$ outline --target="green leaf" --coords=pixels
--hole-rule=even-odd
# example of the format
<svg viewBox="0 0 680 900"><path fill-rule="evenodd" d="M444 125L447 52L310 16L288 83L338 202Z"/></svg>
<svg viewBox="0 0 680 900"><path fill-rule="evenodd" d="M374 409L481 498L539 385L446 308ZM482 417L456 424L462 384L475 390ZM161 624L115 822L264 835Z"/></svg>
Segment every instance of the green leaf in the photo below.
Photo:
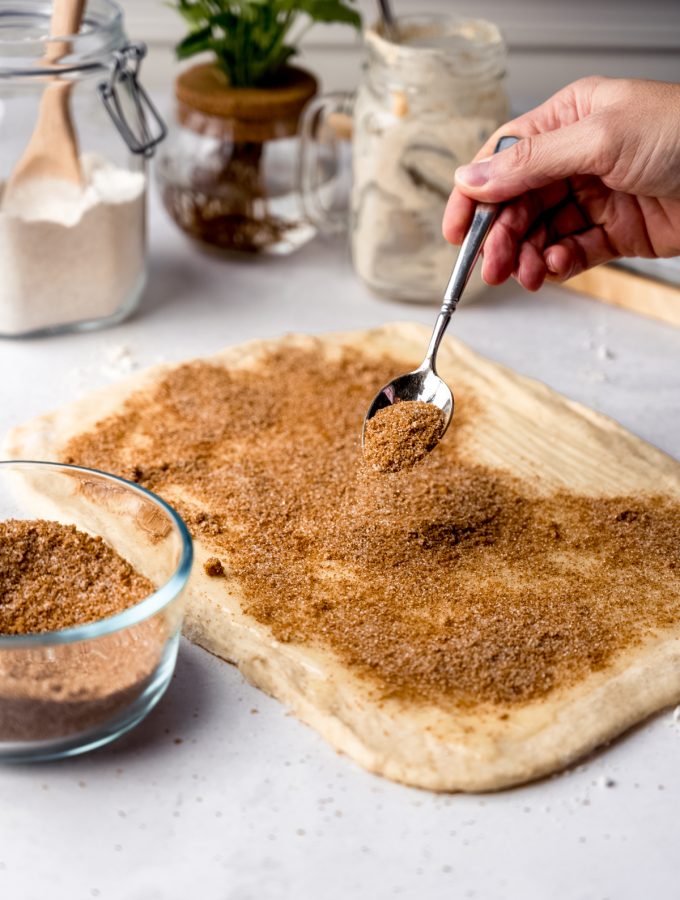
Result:
<svg viewBox="0 0 680 900"><path fill-rule="evenodd" d="M175 0L173 5L190 26L189 33L176 47L177 58L184 59L205 51L212 51L218 64L234 86L256 86L271 82L297 50L295 43L288 40L291 29L301 16L306 17L310 24L337 22L359 28L361 23L360 15L352 6L353 0Z"/></svg>
<svg viewBox="0 0 680 900"><path fill-rule="evenodd" d="M335 22L349 24L358 29L361 27L361 15L342 0L293 0L291 5L305 14L314 22L330 23Z"/></svg>
<svg viewBox="0 0 680 900"><path fill-rule="evenodd" d="M206 27L198 31L192 32L175 47L178 59L185 59L203 51L210 49L212 31L211 27Z"/></svg>
<svg viewBox="0 0 680 900"><path fill-rule="evenodd" d="M188 2L188 0L180 0L177 8L180 13L190 24L199 25L210 13L210 4L206 2Z"/></svg>

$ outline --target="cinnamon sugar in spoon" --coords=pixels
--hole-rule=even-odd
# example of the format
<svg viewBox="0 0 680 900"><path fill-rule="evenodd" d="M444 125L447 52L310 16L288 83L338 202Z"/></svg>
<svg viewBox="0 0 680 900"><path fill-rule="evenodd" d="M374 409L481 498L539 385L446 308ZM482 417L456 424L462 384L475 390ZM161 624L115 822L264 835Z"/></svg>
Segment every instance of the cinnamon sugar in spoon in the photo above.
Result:
<svg viewBox="0 0 680 900"><path fill-rule="evenodd" d="M56 81L47 85L41 99L37 122L27 147L12 173L5 188L4 195L5 200L26 182L35 179L57 179L79 185L82 181L77 139L69 108L72 83ZM47 49L44 59L47 64L54 64L69 52L69 37L78 33L82 19L86 0L54 0L50 28L51 38L47 43Z"/></svg>

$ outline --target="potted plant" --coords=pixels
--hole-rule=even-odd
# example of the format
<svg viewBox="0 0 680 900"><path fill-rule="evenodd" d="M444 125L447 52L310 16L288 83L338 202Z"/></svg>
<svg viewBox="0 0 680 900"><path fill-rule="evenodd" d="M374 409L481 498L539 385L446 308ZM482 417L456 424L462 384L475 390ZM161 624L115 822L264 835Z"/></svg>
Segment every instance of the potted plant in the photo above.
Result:
<svg viewBox="0 0 680 900"><path fill-rule="evenodd" d="M301 38L314 23L345 23L359 30L362 21L349 0L176 0L175 6L190 28L175 50L182 61L200 54L208 57L180 73L175 82L177 128L159 161L158 171L164 204L177 223L193 237L224 249L254 252L287 252L309 239L311 227L302 221L296 196L297 128L302 108L317 91L317 80L308 72L289 63L298 52Z"/></svg>

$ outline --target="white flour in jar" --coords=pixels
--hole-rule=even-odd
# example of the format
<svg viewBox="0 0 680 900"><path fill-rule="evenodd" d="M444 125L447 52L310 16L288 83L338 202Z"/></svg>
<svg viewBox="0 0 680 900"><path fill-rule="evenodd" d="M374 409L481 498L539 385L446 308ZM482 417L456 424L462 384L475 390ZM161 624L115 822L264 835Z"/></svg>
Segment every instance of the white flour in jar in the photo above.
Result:
<svg viewBox="0 0 680 900"><path fill-rule="evenodd" d="M145 174L119 168L96 155L84 155L81 160L84 184L80 186L54 179L32 179L20 185L5 198L0 185L0 335L13 336L54 328L72 323L103 319L118 313L142 287L145 270Z"/></svg>

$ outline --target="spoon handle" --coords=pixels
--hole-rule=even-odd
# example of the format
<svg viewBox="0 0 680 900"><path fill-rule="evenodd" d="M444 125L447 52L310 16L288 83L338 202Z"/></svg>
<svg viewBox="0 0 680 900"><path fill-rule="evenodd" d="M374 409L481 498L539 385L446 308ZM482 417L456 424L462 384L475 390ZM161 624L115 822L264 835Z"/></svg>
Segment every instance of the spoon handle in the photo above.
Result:
<svg viewBox="0 0 680 900"><path fill-rule="evenodd" d="M383 25L384 36L391 42L398 43L399 35L395 17L391 5L390 0L378 0L378 4Z"/></svg>
<svg viewBox="0 0 680 900"><path fill-rule="evenodd" d="M426 361L433 369L437 351L445 330L457 305L481 251L482 247L498 211L497 204L479 203L476 207L471 224L465 237L444 294L444 301L434 328L427 354ZM508 136L500 138L494 150L494 154L506 149L519 141L517 137Z"/></svg>
<svg viewBox="0 0 680 900"><path fill-rule="evenodd" d="M481 251L484 242L498 211L498 205L487 203L479 203L476 207L472 221L464 240L444 294L443 312L450 307L450 312L453 313L465 287ZM496 145L494 153L507 149L518 141L517 137L507 136L501 138Z"/></svg>

